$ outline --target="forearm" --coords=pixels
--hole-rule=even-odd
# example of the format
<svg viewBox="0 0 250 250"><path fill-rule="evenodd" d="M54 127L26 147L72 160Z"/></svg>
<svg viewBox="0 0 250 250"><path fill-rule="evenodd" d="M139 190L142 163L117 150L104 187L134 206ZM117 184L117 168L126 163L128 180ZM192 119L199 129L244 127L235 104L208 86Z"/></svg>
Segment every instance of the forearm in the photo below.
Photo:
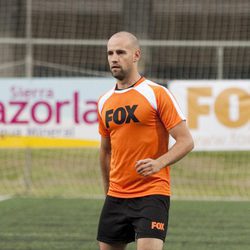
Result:
<svg viewBox="0 0 250 250"><path fill-rule="evenodd" d="M144 176L148 176L158 172L159 171L164 167L168 166L178 161L182 158L193 149L194 145L194 143L191 135L185 122L186 121L182 121L174 127L173 128L169 130L169 134L176 140L175 144L170 148L168 152L162 155L156 159L147 158L145 159L138 160L135 165L136 170L140 175Z"/></svg>
<svg viewBox="0 0 250 250"><path fill-rule="evenodd" d="M109 179L110 163L111 156L110 152L107 152L103 150L101 150L100 153L100 160L101 172L103 181L104 189L105 194L107 194L109 186Z"/></svg>
<svg viewBox="0 0 250 250"><path fill-rule="evenodd" d="M178 140L169 150L169 151L158 158L157 157L157 161L158 161L161 163L162 167L167 166L168 166L175 163L181 159L186 155L192 150L194 146L192 138L186 138L182 140Z"/></svg>

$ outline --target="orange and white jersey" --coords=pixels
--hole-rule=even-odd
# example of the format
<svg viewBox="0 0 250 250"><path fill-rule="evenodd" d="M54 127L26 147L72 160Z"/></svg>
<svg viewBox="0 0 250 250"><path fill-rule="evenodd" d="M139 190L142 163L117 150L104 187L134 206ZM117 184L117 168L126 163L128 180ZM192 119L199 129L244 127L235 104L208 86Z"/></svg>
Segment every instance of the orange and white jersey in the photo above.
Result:
<svg viewBox="0 0 250 250"><path fill-rule="evenodd" d="M148 158L155 159L167 152L168 149L169 135L168 131L179 123L185 118L171 93L164 87L157 84L142 77L133 87L122 90L117 90L114 88L102 96L99 100L98 105L99 127L99 133L104 137L110 137L111 143L111 153L110 182L108 195L125 198L139 197L154 194L170 195L170 171L168 166L162 168L159 172L147 177L143 177L136 172L135 165L138 160Z"/></svg>

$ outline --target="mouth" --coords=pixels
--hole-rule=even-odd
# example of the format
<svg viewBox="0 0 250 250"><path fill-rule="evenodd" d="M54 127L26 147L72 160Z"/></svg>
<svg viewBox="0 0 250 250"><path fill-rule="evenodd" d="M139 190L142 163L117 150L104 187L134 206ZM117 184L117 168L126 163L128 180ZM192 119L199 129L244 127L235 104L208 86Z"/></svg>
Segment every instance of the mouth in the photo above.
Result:
<svg viewBox="0 0 250 250"><path fill-rule="evenodd" d="M120 69L122 67L115 65L110 67L112 68L110 69Z"/></svg>

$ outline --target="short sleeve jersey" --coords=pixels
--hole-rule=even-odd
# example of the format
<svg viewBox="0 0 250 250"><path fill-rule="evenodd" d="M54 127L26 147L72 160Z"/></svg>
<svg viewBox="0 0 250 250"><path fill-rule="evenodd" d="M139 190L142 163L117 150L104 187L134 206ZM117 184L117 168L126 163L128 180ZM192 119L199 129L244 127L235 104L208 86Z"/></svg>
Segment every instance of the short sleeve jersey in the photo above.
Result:
<svg viewBox="0 0 250 250"><path fill-rule="evenodd" d="M138 197L155 194L170 195L170 171L169 166L162 168L159 172L147 177L143 177L136 172L135 165L138 160L149 158L156 159L168 151L169 134L169 130L185 119L176 101L168 89L142 77L133 87L122 90L117 90L113 88L101 97L98 102L99 132L103 137L110 137L111 147L110 180L108 194L115 197L127 198Z"/></svg>

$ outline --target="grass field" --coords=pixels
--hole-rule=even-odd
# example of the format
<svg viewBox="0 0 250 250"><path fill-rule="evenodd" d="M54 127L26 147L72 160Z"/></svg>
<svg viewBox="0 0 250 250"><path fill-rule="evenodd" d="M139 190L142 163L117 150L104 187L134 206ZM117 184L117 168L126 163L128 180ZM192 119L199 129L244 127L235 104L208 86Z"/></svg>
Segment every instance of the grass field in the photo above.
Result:
<svg viewBox="0 0 250 250"><path fill-rule="evenodd" d="M83 199L60 199L15 198L0 202L0 250L98 250L95 238L98 219L103 200ZM173 250L250 250L250 202L186 201L181 201L173 200L171 205L169 231L168 237L164 249ZM127 249L131 250L136 249L133 243Z"/></svg>
<svg viewBox="0 0 250 250"><path fill-rule="evenodd" d="M14 198L0 202L0 250L98 250L97 243L95 239L99 214L102 206L103 200L76 198L89 196L94 197L102 195L103 191L98 160L98 149L76 148L68 149L0 149L0 195L12 195L17 198ZM173 201L171 206L169 232L165 249L170 250L250 250L250 151L243 152L193 152L171 168ZM194 201L181 201L180 197L196 200ZM130 244L128 250L136 249L134 244ZM198 201L199 199L219 201ZM221 201L226 199L239 201Z"/></svg>

